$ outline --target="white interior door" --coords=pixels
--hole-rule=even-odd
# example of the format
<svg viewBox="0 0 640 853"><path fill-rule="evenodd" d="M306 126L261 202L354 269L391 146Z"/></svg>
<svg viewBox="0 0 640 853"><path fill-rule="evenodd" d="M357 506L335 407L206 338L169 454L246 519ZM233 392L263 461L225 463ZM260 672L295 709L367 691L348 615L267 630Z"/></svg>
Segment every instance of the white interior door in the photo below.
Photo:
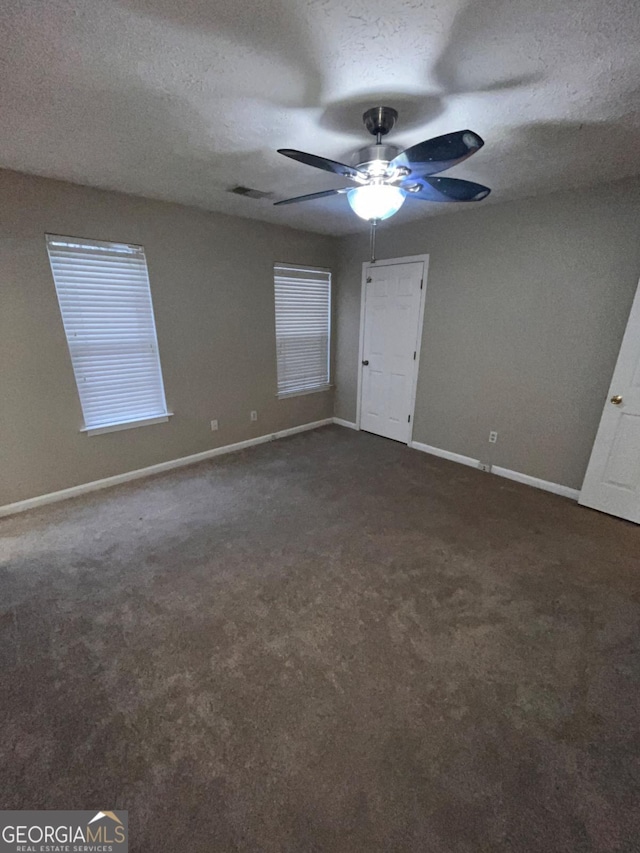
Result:
<svg viewBox="0 0 640 853"><path fill-rule="evenodd" d="M579 503L640 524L640 289L639 285L629 319L585 478L580 496Z"/></svg>
<svg viewBox="0 0 640 853"><path fill-rule="evenodd" d="M361 389L360 428L388 438L408 443L411 437L410 417L413 403L413 392L421 308L421 290L424 264L420 262L371 265L367 273L365 294Z"/></svg>

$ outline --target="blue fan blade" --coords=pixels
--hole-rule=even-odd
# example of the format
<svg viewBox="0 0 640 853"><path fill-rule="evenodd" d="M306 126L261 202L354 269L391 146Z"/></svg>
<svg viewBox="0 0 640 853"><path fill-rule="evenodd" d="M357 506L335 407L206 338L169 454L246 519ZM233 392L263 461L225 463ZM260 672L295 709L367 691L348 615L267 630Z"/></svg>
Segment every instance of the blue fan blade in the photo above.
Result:
<svg viewBox="0 0 640 853"><path fill-rule="evenodd" d="M469 181L444 177L434 177L412 178L407 178L401 185L408 198L415 198L435 202L462 202L479 201L487 197L491 191L488 187Z"/></svg>
<svg viewBox="0 0 640 853"><path fill-rule="evenodd" d="M366 174L350 166L326 158L292 149L278 149L278 153L305 164L355 180L359 178L367 178Z"/></svg>
<svg viewBox="0 0 640 853"><path fill-rule="evenodd" d="M347 188L343 188L339 189L329 190L287 199L279 201L274 203L274 206L289 204L305 201L317 199L347 192Z"/></svg>
<svg viewBox="0 0 640 853"><path fill-rule="evenodd" d="M409 168L412 173L418 173L422 175L431 175L445 170L465 160L476 152L484 145L484 141L475 133L469 130L463 130L424 141L409 148L397 155L390 165L394 167L402 167Z"/></svg>

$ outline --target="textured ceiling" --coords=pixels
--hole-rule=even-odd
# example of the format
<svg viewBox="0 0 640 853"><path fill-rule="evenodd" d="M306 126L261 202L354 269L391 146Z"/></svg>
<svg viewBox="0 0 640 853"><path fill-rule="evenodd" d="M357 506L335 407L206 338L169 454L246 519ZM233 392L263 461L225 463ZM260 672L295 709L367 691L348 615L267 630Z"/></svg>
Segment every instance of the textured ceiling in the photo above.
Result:
<svg viewBox="0 0 640 853"><path fill-rule="evenodd" d="M344 196L285 208L228 194L225 189L240 183L284 198L340 185L338 178L278 156L277 147L292 147L344 160L370 139L360 121L364 108L382 103L399 109L399 124L389 140L404 147L429 137L469 127L486 139L483 151L447 174L479 181L494 188L488 203L640 173L640 7L637 0L321 0L3 0L0 11L0 166L335 234L367 228L350 211ZM452 206L408 200L394 222L451 211Z"/></svg>

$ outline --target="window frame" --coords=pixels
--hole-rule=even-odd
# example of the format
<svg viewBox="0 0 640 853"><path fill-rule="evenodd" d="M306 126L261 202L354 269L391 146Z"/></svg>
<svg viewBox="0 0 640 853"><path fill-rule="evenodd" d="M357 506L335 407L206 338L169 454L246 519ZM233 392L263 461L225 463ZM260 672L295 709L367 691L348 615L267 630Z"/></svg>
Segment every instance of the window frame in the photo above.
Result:
<svg viewBox="0 0 640 853"><path fill-rule="evenodd" d="M274 326L276 350L276 398L284 399L329 391L333 387L332 378L332 334L333 326L332 322L333 302L333 273L331 268L308 264L304 265L281 262L274 262L272 272L274 292ZM319 273L328 275L327 339L326 370L327 381L319 385L307 388L285 391L279 391L280 378L278 368L277 308L275 297L276 274L277 269L305 272L314 274Z"/></svg>

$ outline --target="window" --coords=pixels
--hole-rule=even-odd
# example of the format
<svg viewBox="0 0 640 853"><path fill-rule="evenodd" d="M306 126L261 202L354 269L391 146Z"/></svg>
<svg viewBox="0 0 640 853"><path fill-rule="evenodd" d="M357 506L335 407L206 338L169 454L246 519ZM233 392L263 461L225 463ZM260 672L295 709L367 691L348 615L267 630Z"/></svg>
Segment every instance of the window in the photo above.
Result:
<svg viewBox="0 0 640 853"><path fill-rule="evenodd" d="M288 265L275 265L274 270L278 397L327 389L330 382L330 325L331 303L331 273L326 270L299 267Z"/></svg>
<svg viewBox="0 0 640 853"><path fill-rule="evenodd" d="M168 420L144 248L140 246L50 235L46 235L48 253L85 422L84 431L93 434Z"/></svg>

